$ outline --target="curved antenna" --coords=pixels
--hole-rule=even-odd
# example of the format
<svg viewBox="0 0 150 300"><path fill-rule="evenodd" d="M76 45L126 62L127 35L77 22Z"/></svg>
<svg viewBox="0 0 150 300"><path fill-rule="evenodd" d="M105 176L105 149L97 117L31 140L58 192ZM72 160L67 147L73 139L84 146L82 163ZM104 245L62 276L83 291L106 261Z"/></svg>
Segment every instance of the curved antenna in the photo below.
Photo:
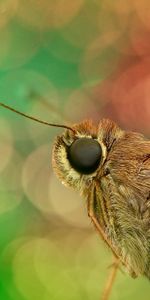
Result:
<svg viewBox="0 0 150 300"><path fill-rule="evenodd" d="M41 120L37 118L30 116L15 109L7 105L0 102L0 106L4 107L4 108L16 113L22 116L37 122L45 125L50 126L64 128L70 130L74 133L75 133L75 130L72 128L66 125L56 124L51 123L44 121Z"/></svg>

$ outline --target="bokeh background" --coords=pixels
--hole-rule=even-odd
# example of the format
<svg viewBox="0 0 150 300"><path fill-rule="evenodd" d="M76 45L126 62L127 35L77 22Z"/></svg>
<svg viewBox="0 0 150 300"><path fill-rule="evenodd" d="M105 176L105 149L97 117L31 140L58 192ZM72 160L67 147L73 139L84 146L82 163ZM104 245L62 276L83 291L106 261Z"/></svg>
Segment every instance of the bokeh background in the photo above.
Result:
<svg viewBox="0 0 150 300"><path fill-rule="evenodd" d="M50 122L72 123L80 121L86 118L92 118L96 123L103 117L109 117L118 123L122 128L136 130L150 137L150 98L150 4L149 0L88 0L0 0L0 101L12 106L17 109ZM95 231L87 215L85 200L81 199L77 193L64 187L54 175L51 164L51 149L55 137L61 130L40 125L25 119L1 108L0 113L0 300L79 300L84 299L88 300L99 299L106 281L112 259L111 253L105 246ZM110 300L141 299L150 300L150 284L146 279L141 278L134 280L119 271Z"/></svg>

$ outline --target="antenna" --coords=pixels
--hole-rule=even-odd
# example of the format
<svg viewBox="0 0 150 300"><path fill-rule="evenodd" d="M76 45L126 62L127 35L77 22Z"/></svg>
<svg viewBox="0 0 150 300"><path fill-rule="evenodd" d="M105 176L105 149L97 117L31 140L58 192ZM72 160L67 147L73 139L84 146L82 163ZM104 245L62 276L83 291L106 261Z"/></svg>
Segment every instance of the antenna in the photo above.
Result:
<svg viewBox="0 0 150 300"><path fill-rule="evenodd" d="M44 121L41 120L37 118L30 116L15 109L7 105L0 102L0 106L2 106L2 107L18 114L22 116L32 120L39 123L49 126L64 128L70 130L74 133L77 132L74 129L66 125L56 124L51 123Z"/></svg>

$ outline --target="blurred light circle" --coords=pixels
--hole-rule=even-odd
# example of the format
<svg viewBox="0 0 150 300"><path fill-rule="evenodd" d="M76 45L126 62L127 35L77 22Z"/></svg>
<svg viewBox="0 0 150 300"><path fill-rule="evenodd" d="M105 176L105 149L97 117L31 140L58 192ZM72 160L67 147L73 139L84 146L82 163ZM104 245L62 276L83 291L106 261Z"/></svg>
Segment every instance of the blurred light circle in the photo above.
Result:
<svg viewBox="0 0 150 300"><path fill-rule="evenodd" d="M76 90L72 91L68 97L67 101L66 101L64 109L64 113L66 116L66 117L70 119L72 124L73 123L78 122L88 118L95 120L99 120L99 119L101 115L101 105L100 101L96 101L96 100L91 93L91 96L89 91L87 92L83 89L81 90Z"/></svg>
<svg viewBox="0 0 150 300"><path fill-rule="evenodd" d="M65 39L75 46L81 48L85 49L97 40L98 40L99 44L99 48L100 47L104 49L108 44L115 44L116 39L123 35L125 30L128 28L128 24L129 20L131 6L127 5L120 5L120 10L117 4L113 4L108 1L99 2L100 5L95 5L94 1L90 3L87 2L83 9L81 11L79 15L73 20L71 24L62 29L60 33Z"/></svg>
<svg viewBox="0 0 150 300"><path fill-rule="evenodd" d="M130 63L127 69L121 72L113 83L113 87L109 90L110 102L107 107L112 113L125 128L129 128L146 134L150 134L149 122L150 118L150 107L149 103L150 85L150 75L149 77L150 59L143 59L142 61L131 66Z"/></svg>
<svg viewBox="0 0 150 300"><path fill-rule="evenodd" d="M18 6L18 0L1 0L0 3L0 28L4 27L11 19L15 14L17 10Z"/></svg>
<svg viewBox="0 0 150 300"><path fill-rule="evenodd" d="M99 47L103 48L103 49L109 45L113 44L115 45L117 39L122 35L124 35L125 32L127 28L129 20L128 19L128 15L124 14L123 15L111 10L103 8L103 9L99 11L99 17L97 21L97 24L100 31L98 37L97 35L97 39L99 42Z"/></svg>
<svg viewBox="0 0 150 300"><path fill-rule="evenodd" d="M57 28L61 27L72 21L80 12L85 2L85 0L78 0L74 1L64 0L55 0L53 3L53 12L52 14L53 26Z"/></svg>
<svg viewBox="0 0 150 300"><path fill-rule="evenodd" d="M39 73L32 70L27 70L21 69L17 71L9 71L6 76L2 77L0 82L1 98L7 101L7 104L29 115L34 116L40 119L46 120L50 122L62 122L62 115L58 100L58 93L56 89L52 84L47 77ZM28 119L28 120L18 115L11 113L12 112L7 112L10 121L13 125L15 129L15 139L31 139L37 145L39 145L41 141L46 142L49 140L51 135L55 134L56 130L55 128L42 125ZM17 125L20 124L20 126Z"/></svg>
<svg viewBox="0 0 150 300"><path fill-rule="evenodd" d="M112 52L114 48L115 49L116 49L118 53L118 58L120 52L123 53L131 55L133 51L130 42L129 38L130 32L133 28L135 28L137 21L136 17L133 13L134 8L131 2L131 1L128 0L125 2L118 0L112 2L111 0L104 0L102 3L102 8L99 13L98 25L100 30L100 34L97 39L97 45L95 50L99 51L99 53L101 53L103 48L103 51L107 50L108 47L113 47ZM130 30L128 29L130 26ZM132 18L131 16L132 13ZM110 65L111 67L111 62Z"/></svg>
<svg viewBox="0 0 150 300"><path fill-rule="evenodd" d="M141 25L141 22L138 26L138 24L131 29L130 33L130 37L131 43L136 55L143 56L149 56L150 50L150 31L148 31L145 27Z"/></svg>
<svg viewBox="0 0 150 300"><path fill-rule="evenodd" d="M36 249L38 245L41 241L41 239L35 238L25 242L16 252L12 263L12 268L13 280L17 289L25 299L32 300L34 299L39 300L43 299L48 300L52 297L51 296L48 292L44 285L42 283L35 268L35 259Z"/></svg>
<svg viewBox="0 0 150 300"><path fill-rule="evenodd" d="M90 86L94 85L108 77L115 71L119 58L118 52L116 50L111 44L111 39L114 39L115 37L113 33L111 34L110 32L110 36L107 40L107 37L102 37L106 43L106 47L103 47L101 42L99 38L93 41L89 46L85 52L85 54L82 61L80 65L80 76L85 86Z"/></svg>
<svg viewBox="0 0 150 300"><path fill-rule="evenodd" d="M59 58L60 59L65 62L77 63L78 61L80 64L80 60L82 59L83 52L80 48L73 45L62 36L60 32L53 32L55 33L51 33L51 35L48 33L45 34L44 39L44 45L45 49L55 57Z"/></svg>
<svg viewBox="0 0 150 300"><path fill-rule="evenodd" d="M31 69L25 69L21 68L18 70L8 71L6 75L1 78L0 85L1 93L1 97L6 98L9 104L13 104L18 105L18 109L23 107L23 105L28 108L32 108L32 104L39 102L45 107L47 105L41 100L47 98L49 100L48 98L52 98L51 100L55 102L57 102L57 91L49 79L49 78L44 75L43 74Z"/></svg>
<svg viewBox="0 0 150 300"><path fill-rule="evenodd" d="M36 238L26 242L21 248L17 251L13 261L12 269L14 281L17 289L26 299L31 300L35 299L39 300L43 299L47 300L55 298L57 300L65 298L65 299L70 300L70 296L72 300L79 299L80 295L78 287L71 275L71 272L73 275L72 266L68 263L69 257L64 256L60 249L47 238Z"/></svg>
<svg viewBox="0 0 150 300"><path fill-rule="evenodd" d="M141 55L140 52L140 48L141 48L145 45L140 44L140 39L139 41L140 33L141 31L141 37L142 35L142 30L144 34L144 30L145 31L143 24L138 20L137 15L133 14L132 18L129 17L126 30L124 30L123 34L120 36L118 40L115 44L115 49L120 53L127 56L137 57L137 55ZM130 30L127 29L130 27ZM139 51L138 49L139 47ZM144 37L143 38L144 40Z"/></svg>
<svg viewBox="0 0 150 300"><path fill-rule="evenodd" d="M37 209L44 213L49 214L51 213L51 207L49 193L49 182L51 181L50 172L51 174L50 161L51 160L50 153L50 146L46 145L40 147L34 151L29 155L24 163L24 166L22 176L22 183L24 191L28 198Z"/></svg>
<svg viewBox="0 0 150 300"><path fill-rule="evenodd" d="M150 18L149 14L150 8L150 4L149 0L134 0L133 3L136 10L136 14L137 14L139 19L141 20L144 25L146 30L150 30Z"/></svg>
<svg viewBox="0 0 150 300"><path fill-rule="evenodd" d="M4 271L8 272L7 271L6 265L7 265L11 266L12 262L13 259L16 253L25 243L30 241L31 240L31 236L22 236L18 238L15 236L14 235L14 239L9 242L6 246L1 253L1 267L5 269ZM5 281L4 279L4 282L6 285Z"/></svg>
<svg viewBox="0 0 150 300"><path fill-rule="evenodd" d="M2 214L14 209L15 207L19 205L22 200L23 195L22 193L21 186L21 182L20 178L22 166L22 159L18 153L14 152L11 160L7 166L3 171L1 174L0 179L0 195L1 199L0 204L0 214Z"/></svg>
<svg viewBox="0 0 150 300"><path fill-rule="evenodd" d="M105 11L111 11L116 13L121 16L124 14L130 14L134 9L134 5L132 1L128 0L124 1L120 0L111 1L113 0L104 0L102 3L102 8L105 9L107 10ZM98 2L100 1L98 0L93 0Z"/></svg>
<svg viewBox="0 0 150 300"><path fill-rule="evenodd" d="M58 0L54 1L44 0L40 1L32 0L24 1L26 0L21 0L20 3L18 10L18 16L20 20L31 27L33 27L39 30L45 30L54 27L58 28L70 22L79 12L84 3L84 0L77 0L73 2L72 1L64 0Z"/></svg>
<svg viewBox="0 0 150 300"><path fill-rule="evenodd" d="M76 265L76 270L80 277L80 284L85 284L85 288L88 295L95 295L94 299L95 298L98 298L102 294L107 276L107 272L108 267L112 262L110 253L106 247L105 243L103 242L97 232L94 232L94 228L91 229L93 229L93 233L82 242L76 251L75 261ZM86 275L86 280L84 283L84 279ZM100 282L99 286L96 282ZM93 224L91 224L91 227L93 227ZM110 268L109 270L108 272L110 272Z"/></svg>
<svg viewBox="0 0 150 300"><path fill-rule="evenodd" d="M62 185L58 180L55 175L52 175L50 182L49 188L49 192L51 203L51 212L52 212L56 214L60 217L66 222L76 227L83 227L88 228L90 223L90 221L87 214L87 209L85 199L81 198L77 192Z"/></svg>
<svg viewBox="0 0 150 300"><path fill-rule="evenodd" d="M101 267L104 268L106 267L111 255L104 242L94 229L94 226L91 222L91 234L85 239L83 241L80 246L77 250L75 259L77 266L80 266L82 264L86 267L90 267L91 270L97 268L97 269ZM89 259L89 254L91 257L91 262ZM89 249L88 250L86 253L85 249ZM99 263L99 267L98 265Z"/></svg>
<svg viewBox="0 0 150 300"><path fill-rule="evenodd" d="M39 33L38 35L37 33L20 26L20 24L16 23L11 24L11 23L6 27L1 29L0 32L0 45L1 43L0 52L0 67L3 71L4 70L15 68L21 66L30 60L35 54L39 47L41 42L41 38Z"/></svg>
<svg viewBox="0 0 150 300"><path fill-rule="evenodd" d="M44 0L40 1L32 0L21 0L19 4L18 11L18 17L23 23L28 25L31 29L33 27L38 29L39 30L44 30L47 28L53 27L52 26L52 20L51 18L53 5L52 2L54 1Z"/></svg>
<svg viewBox="0 0 150 300"><path fill-rule="evenodd" d="M130 37L128 31L123 35L122 35L116 43L114 48L115 48L118 53L119 61L120 62L120 59L121 61L123 56L129 57L133 57L133 58L137 56L137 55L132 45Z"/></svg>
<svg viewBox="0 0 150 300"><path fill-rule="evenodd" d="M77 16L73 19L71 23L70 23L61 30L60 33L63 37L65 39L71 44L79 48L86 49L87 45L90 43L98 36L99 32L98 22L99 18L99 9L92 3L94 2L87 1L83 8L82 9Z"/></svg>
<svg viewBox="0 0 150 300"><path fill-rule="evenodd" d="M37 273L39 277L46 289L51 295L51 300L54 296L56 300L62 299L73 300L79 299L83 299L82 295L80 291L80 282L79 278L80 274L77 274L75 268L74 259L76 255L75 250L74 252L72 248L68 250L64 243L61 248L56 247L56 245L52 244L50 240L42 239L37 244L36 250L35 261L35 266ZM78 276L78 282L74 280L74 276ZM51 284L48 284L50 280ZM57 288L59 285L59 289Z"/></svg>
<svg viewBox="0 0 150 300"><path fill-rule="evenodd" d="M13 136L9 124L6 120L1 117L0 120L0 158L1 162L0 167L0 174L6 168L10 161L11 160L14 148L13 147Z"/></svg>
<svg viewBox="0 0 150 300"><path fill-rule="evenodd" d="M74 299L83 299L83 295L88 295L88 297L92 299L93 296L94 300L100 294L99 288L102 290L104 286L105 272L107 276L107 268L111 262L109 258L109 254L105 248L101 248L101 243L97 234L95 234L83 240L78 244L73 243L73 235L72 238L72 242L68 243L68 239L64 238L61 243L56 249L56 244L51 245L51 241L44 239L40 241L40 239L36 249L37 249L35 259L35 266L39 277L42 282L49 291L50 292L54 291L56 299L64 298L66 299L70 299L69 296L73 294L76 298ZM59 286L58 293L55 289L55 286ZM95 284L98 282L98 277L100 281L100 286ZM51 286L49 283L49 278L51 278ZM66 287L69 286L69 289ZM77 293L78 290L79 296Z"/></svg>

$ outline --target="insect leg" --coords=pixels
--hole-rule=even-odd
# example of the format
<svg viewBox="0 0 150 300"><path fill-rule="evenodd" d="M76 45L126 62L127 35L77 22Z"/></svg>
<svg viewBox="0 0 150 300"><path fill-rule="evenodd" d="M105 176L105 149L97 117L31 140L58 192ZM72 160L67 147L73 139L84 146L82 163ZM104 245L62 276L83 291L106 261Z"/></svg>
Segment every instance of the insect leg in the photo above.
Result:
<svg viewBox="0 0 150 300"><path fill-rule="evenodd" d="M93 190L91 194L88 199L87 205L88 215L91 219L102 239L103 239L110 248L112 251L114 255L117 259L119 259L118 254L117 255L116 251L111 243L111 241L109 241L105 233L101 227L95 216L94 209L94 194L95 190L93 187Z"/></svg>
<svg viewBox="0 0 150 300"><path fill-rule="evenodd" d="M116 251L104 232L97 219L95 216L94 209L94 198L95 188L93 188L93 190L91 194L88 199L87 207L88 211L88 214L96 228L99 233L101 237L106 243L109 246L113 253L115 261L113 264L112 268L105 287L104 290L101 300L108 300L114 283L118 268L120 263L120 259L116 252Z"/></svg>
<svg viewBox="0 0 150 300"><path fill-rule="evenodd" d="M113 284L115 280L119 266L120 262L120 260L115 257L114 258L114 262L112 268L111 266L111 271L107 280L103 293L101 300L108 300L113 286Z"/></svg>

